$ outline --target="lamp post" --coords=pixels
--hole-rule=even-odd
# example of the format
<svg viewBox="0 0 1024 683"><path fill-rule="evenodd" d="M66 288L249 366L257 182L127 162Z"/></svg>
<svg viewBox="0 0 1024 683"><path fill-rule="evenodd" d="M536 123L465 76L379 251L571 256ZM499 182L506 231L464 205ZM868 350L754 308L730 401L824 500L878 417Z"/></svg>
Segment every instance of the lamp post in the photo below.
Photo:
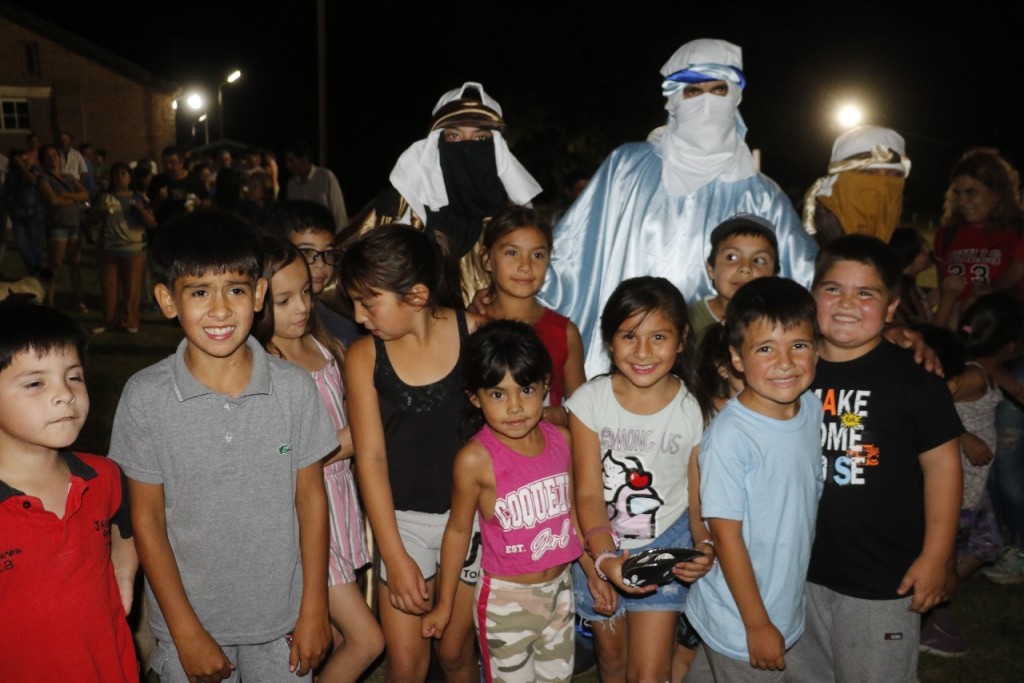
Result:
<svg viewBox="0 0 1024 683"><path fill-rule="evenodd" d="M218 118L218 131L220 140L224 140L224 119L223 96L223 88L227 85L235 82L241 78L241 71L236 69L226 76L226 78L218 85L217 92Z"/></svg>
<svg viewBox="0 0 1024 683"><path fill-rule="evenodd" d="M205 113L198 118L198 122L204 123L204 145L209 145L209 130L208 115Z"/></svg>
<svg viewBox="0 0 1024 683"><path fill-rule="evenodd" d="M200 93L193 91L185 96L184 100L189 109L196 112L204 108L204 99ZM196 119L193 119L192 130L192 138L195 139L196 133L196 123L203 122L205 131L205 144L209 144L208 123L206 123L206 113L204 113Z"/></svg>

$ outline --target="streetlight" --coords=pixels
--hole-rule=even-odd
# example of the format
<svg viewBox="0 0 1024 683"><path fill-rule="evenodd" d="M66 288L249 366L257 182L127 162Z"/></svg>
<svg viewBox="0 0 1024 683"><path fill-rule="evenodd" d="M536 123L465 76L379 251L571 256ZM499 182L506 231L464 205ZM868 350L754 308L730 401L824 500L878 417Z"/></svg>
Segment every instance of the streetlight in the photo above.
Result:
<svg viewBox="0 0 1024 683"><path fill-rule="evenodd" d="M860 124L864 118L864 113L860 106L852 103L848 103L841 106L836 113L836 121L842 129L847 129L852 128Z"/></svg>
<svg viewBox="0 0 1024 683"><path fill-rule="evenodd" d="M241 71L236 69L226 76L225 80L220 83L217 90L218 108L218 116L219 137L222 141L224 138L224 120L223 97L223 88L227 85L235 82L240 79L242 75Z"/></svg>
<svg viewBox="0 0 1024 683"><path fill-rule="evenodd" d="M206 103L202 94L196 90L185 94L181 100L193 113L203 109ZM200 122L204 123L204 130L205 144L209 144L209 135L207 119L207 115L205 112L196 119L192 119L191 132L194 141L196 134L196 123ZM179 100L175 99L172 103L172 108L177 111L179 107Z"/></svg>

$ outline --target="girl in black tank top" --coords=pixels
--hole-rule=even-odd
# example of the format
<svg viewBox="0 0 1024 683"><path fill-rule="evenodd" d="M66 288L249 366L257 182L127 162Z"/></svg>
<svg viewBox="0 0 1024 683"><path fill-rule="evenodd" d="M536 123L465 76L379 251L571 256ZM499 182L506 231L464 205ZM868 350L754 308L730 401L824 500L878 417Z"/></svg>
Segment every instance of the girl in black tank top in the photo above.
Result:
<svg viewBox="0 0 1024 683"><path fill-rule="evenodd" d="M376 361L373 375L387 450L388 472L395 509L431 513L443 513L449 510L451 497L452 467L455 455L464 443L460 427L468 400L464 391L461 361L457 363L447 375L438 381L420 386L408 385L397 375L388 356L385 342L375 336ZM465 311L455 310L461 348L468 334Z"/></svg>
<svg viewBox="0 0 1024 683"><path fill-rule="evenodd" d="M430 656L430 640L420 637L419 617L431 609L441 542L451 503L452 464L463 443L461 427L466 399L459 359L462 342L483 318L444 306L441 302L457 300L458 280L443 278L444 238L432 238L408 226L388 225L370 231L347 249L340 267L341 285L354 302L355 319L373 334L356 341L347 353L345 371L349 418L355 445L355 474L383 563L379 586L381 618L388 655L389 678L397 680L425 680ZM479 677L475 655L472 618L473 586L459 584L450 623L439 641L438 655L448 679L475 680Z"/></svg>

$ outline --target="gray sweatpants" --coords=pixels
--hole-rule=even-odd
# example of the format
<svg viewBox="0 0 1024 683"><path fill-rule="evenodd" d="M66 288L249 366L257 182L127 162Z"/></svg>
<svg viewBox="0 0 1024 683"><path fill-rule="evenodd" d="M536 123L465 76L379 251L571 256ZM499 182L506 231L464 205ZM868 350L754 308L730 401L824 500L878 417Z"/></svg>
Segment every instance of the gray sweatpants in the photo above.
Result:
<svg viewBox="0 0 1024 683"><path fill-rule="evenodd" d="M224 680L228 683L291 683L312 681L312 672L300 677L288 671L290 646L283 637L269 643L246 645L222 646L222 650L236 667L229 678ZM182 668L177 650L172 641L158 640L150 662L152 670L160 676L161 683L189 683Z"/></svg>

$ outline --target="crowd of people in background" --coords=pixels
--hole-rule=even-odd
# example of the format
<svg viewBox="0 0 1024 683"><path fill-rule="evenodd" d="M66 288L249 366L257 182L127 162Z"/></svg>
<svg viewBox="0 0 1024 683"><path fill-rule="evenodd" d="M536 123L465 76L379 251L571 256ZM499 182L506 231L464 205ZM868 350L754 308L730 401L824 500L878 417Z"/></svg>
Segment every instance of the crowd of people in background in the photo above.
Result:
<svg viewBox="0 0 1024 683"><path fill-rule="evenodd" d="M958 584L979 572L999 584L1024 583L1024 220L1018 171L993 148L970 148L952 168L939 229L932 237L899 222L911 160L903 137L887 127L862 126L837 137L825 175L809 186L800 212L753 160L739 108L746 82L739 46L703 38L681 46L661 68L668 120L644 141L621 145L595 172L572 177L572 204L553 213L531 205L542 189L508 146L503 108L477 81L446 91L430 113L429 133L399 156L385 188L363 209L350 215L338 180L301 140L284 151L284 186L273 151L195 153L172 144L159 159L117 160L62 131L47 145L33 133L4 160L0 228L9 224L30 285L0 306L0 522L14 519L0 597L32 610L30 590L9 587L19 564L60 583L74 570L74 558L49 565L37 555L30 511L62 513L75 495L103 507L104 540L81 541L98 568L76 587L100 615L84 614L50 658L34 631L1 627L0 669L15 680L45 680L90 664L98 681L138 681L135 649L125 635L135 570L142 566L154 647L138 654L165 681L357 680L384 651L388 681L424 681L433 652L448 681L569 681L582 638L592 644L601 681L914 680L920 651L956 658L970 649L950 606ZM145 309L179 321L185 337L174 355L132 377L114 419L109 460L69 452L89 409L81 371L85 331L56 308L88 315L80 255L93 242L102 304L91 334L139 333ZM28 429L28 376L62 428ZM58 609L39 608L39 629L56 629ZM917 277L934 264L938 286L925 289ZM373 612L359 587L361 579L376 588Z"/></svg>

